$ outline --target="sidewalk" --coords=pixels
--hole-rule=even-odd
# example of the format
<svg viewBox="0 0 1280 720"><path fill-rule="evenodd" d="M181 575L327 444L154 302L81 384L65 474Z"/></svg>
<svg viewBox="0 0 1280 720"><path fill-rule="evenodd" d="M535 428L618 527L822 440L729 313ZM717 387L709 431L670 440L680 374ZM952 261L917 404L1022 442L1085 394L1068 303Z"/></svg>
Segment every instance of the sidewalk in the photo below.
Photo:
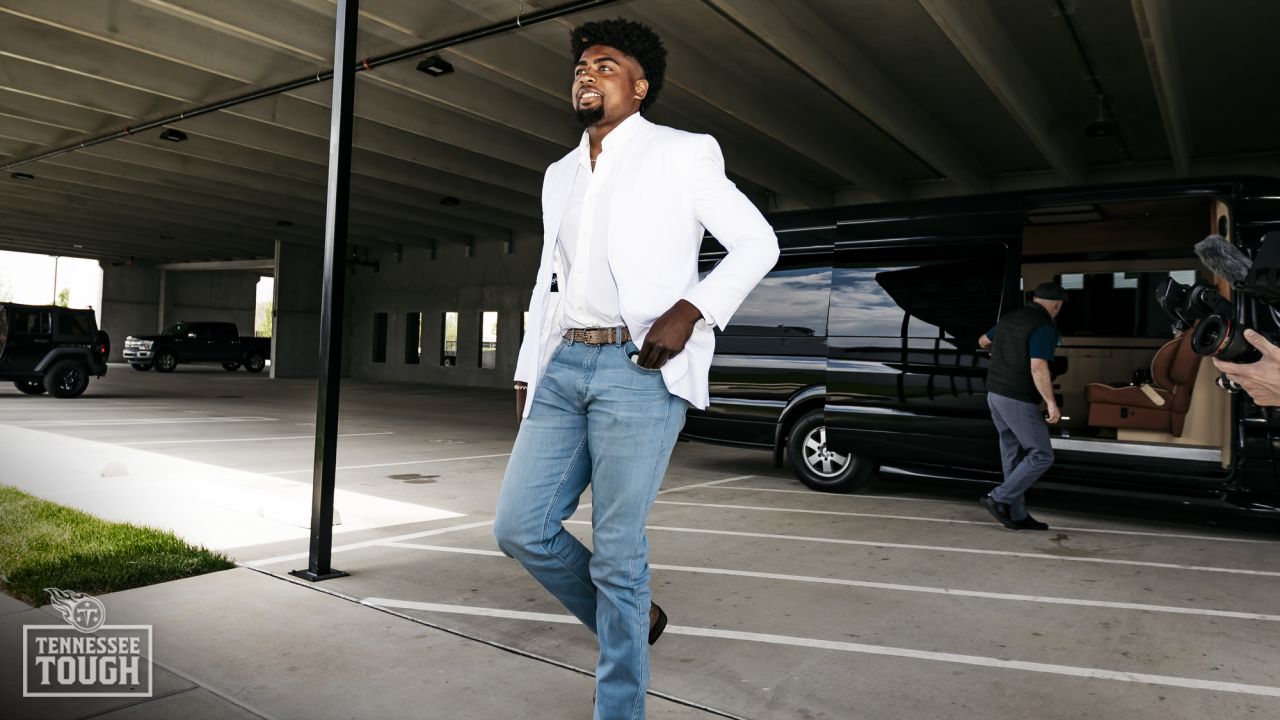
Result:
<svg viewBox="0 0 1280 720"><path fill-rule="evenodd" d="M68 720L93 717L103 720L210 720L262 718L471 720L508 719L587 720L592 717L592 678L572 670L521 656L324 592L321 587L242 568L102 596L109 625L153 625L154 651L153 698L22 698L22 625L62 623L51 608L34 609L0 594L0 704L8 720ZM714 715L650 695L647 718L667 720L706 719Z"/></svg>

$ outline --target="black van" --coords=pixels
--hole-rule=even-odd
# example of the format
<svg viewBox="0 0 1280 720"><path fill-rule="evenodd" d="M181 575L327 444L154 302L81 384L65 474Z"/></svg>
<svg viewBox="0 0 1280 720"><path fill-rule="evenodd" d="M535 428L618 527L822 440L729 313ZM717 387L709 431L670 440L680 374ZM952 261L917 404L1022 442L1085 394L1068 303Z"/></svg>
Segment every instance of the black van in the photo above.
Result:
<svg viewBox="0 0 1280 720"><path fill-rule="evenodd" d="M779 261L719 334L711 374L711 405L704 411L689 411L682 438L772 450L779 466L785 457L800 480L817 491L850 492L882 468L932 477L1001 481L997 436L985 402L988 355L976 342L1004 313L1021 305L1035 285L1053 279L1067 289L1068 299L1057 321L1062 338L1054 381L1064 420L1050 429L1057 462L1042 482L1230 503L1255 509L1280 510L1280 486L1272 456L1280 453L1280 422L1241 394L1222 391L1213 363L1193 353L1157 303L1155 288L1168 277L1186 284L1213 284L1228 297L1232 288L1198 261L1192 246L1214 232L1254 256L1267 230L1280 230L1280 181L1253 177L1008 193L778 214L771 218L783 249ZM1238 295L1237 318L1274 333L1278 325L1264 304ZM700 269L709 272L725 251L708 237Z"/></svg>

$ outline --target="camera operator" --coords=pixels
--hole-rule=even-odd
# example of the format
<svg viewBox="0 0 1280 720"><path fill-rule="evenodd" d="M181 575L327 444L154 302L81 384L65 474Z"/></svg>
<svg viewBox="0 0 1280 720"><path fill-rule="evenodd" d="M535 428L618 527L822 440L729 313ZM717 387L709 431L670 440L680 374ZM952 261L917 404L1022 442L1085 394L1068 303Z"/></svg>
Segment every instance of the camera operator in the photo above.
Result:
<svg viewBox="0 0 1280 720"><path fill-rule="evenodd" d="M1262 358L1252 363L1242 364L1222 361L1217 358L1213 359L1214 365L1232 381L1241 386L1257 405L1271 407L1280 406L1280 348L1252 329L1244 330L1244 339L1262 354Z"/></svg>

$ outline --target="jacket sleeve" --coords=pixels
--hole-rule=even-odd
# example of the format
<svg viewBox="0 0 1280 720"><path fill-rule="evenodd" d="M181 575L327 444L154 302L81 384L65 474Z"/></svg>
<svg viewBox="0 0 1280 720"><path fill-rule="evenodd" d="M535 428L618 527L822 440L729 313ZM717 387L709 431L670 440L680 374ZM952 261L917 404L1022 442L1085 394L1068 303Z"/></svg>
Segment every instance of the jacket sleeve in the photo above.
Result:
<svg viewBox="0 0 1280 720"><path fill-rule="evenodd" d="M693 209L698 220L728 252L716 268L683 297L698 308L706 319L723 328L742 302L759 281L774 267L779 253L776 235L761 213L725 175L723 157L718 144L710 135L698 136L696 156L693 168Z"/></svg>

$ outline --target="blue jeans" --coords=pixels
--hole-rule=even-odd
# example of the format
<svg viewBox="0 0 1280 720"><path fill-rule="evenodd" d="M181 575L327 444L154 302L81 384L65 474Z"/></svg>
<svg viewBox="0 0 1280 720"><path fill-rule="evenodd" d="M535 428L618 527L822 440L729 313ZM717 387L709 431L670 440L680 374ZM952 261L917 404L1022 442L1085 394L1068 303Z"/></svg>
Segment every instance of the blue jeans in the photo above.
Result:
<svg viewBox="0 0 1280 720"><path fill-rule="evenodd" d="M650 603L648 549L645 526L685 415L686 402L668 392L659 371L640 368L627 357L637 350L633 344L589 345L565 340L558 347L531 400L531 411L521 424L498 499L494 530L499 547L527 570L598 638L600 650L596 671L596 720L644 719L649 672L647 641ZM592 552L563 527L589 484L592 489Z"/></svg>
<svg viewBox="0 0 1280 720"><path fill-rule="evenodd" d="M992 417L999 434L1004 482L990 493L992 499L1010 505L1010 517L1016 521L1027 517L1024 499L1025 492L1053 465L1054 455L1047 426L1039 405L988 392L987 398Z"/></svg>

